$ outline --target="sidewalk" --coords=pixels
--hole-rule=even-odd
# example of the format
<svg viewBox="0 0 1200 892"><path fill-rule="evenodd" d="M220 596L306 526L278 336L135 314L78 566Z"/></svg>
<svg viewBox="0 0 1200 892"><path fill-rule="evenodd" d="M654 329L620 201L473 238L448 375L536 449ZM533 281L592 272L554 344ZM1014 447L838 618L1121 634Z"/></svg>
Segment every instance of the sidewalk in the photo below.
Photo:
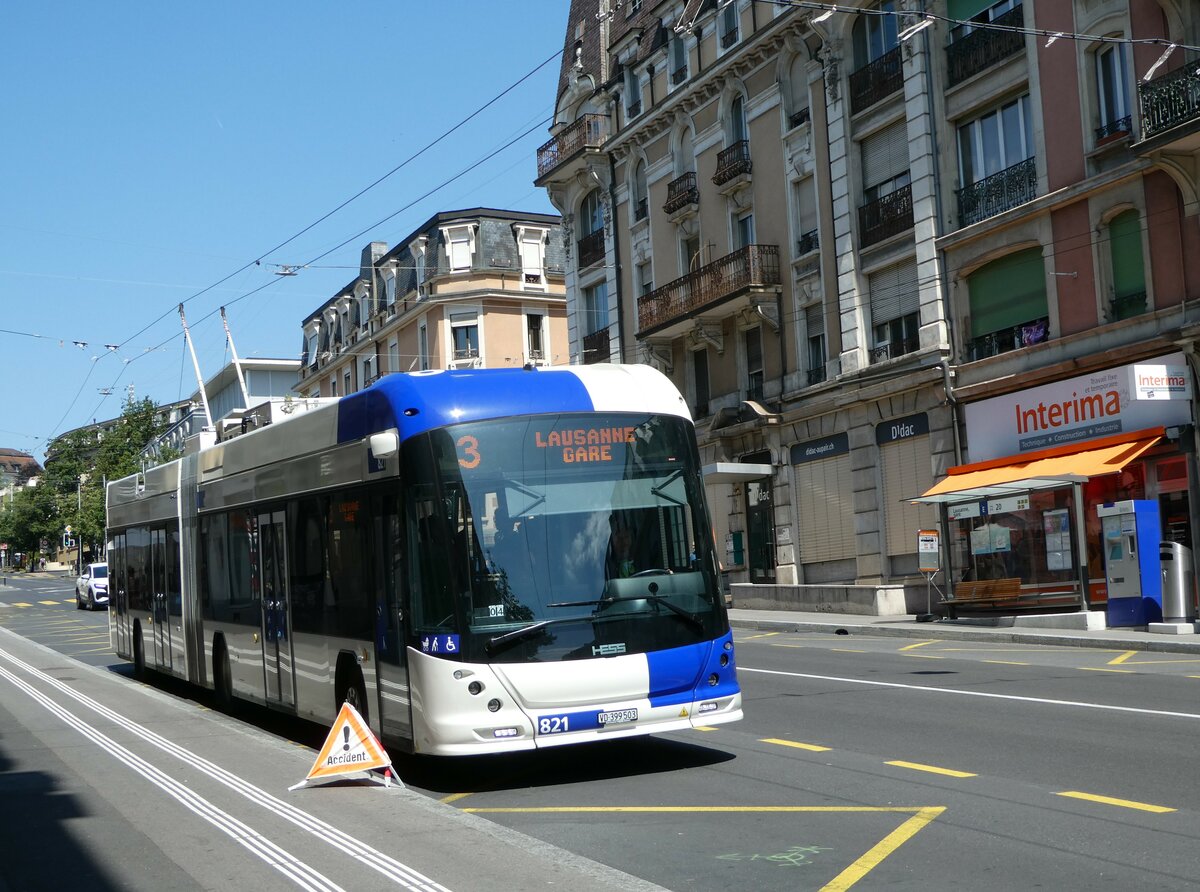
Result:
<svg viewBox="0 0 1200 892"><path fill-rule="evenodd" d="M917 623L915 616L879 616L731 608L728 613L734 629L783 632L792 631L923 639L985 641L1173 653L1200 654L1200 634L1169 634L1153 633L1136 628L1078 629L1032 628L1022 625L1023 621L1045 618L1025 617L982 617Z"/></svg>

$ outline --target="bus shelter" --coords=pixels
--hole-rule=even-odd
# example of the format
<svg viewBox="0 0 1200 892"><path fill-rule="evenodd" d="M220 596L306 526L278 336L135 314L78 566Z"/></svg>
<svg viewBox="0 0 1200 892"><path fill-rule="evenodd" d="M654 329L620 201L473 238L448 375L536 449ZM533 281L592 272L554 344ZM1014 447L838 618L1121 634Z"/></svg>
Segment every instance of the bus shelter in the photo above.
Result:
<svg viewBox="0 0 1200 892"><path fill-rule="evenodd" d="M942 560L953 600L967 604L977 592L1000 593L988 599L996 606L1075 606L1085 611L1101 597L1094 580L1103 576L1100 541L1089 541L1088 511L1095 513L1096 496L1088 494L1089 481L1119 473L1158 443L1165 431L1160 427L949 468L946 477L911 502L939 505L946 549Z"/></svg>

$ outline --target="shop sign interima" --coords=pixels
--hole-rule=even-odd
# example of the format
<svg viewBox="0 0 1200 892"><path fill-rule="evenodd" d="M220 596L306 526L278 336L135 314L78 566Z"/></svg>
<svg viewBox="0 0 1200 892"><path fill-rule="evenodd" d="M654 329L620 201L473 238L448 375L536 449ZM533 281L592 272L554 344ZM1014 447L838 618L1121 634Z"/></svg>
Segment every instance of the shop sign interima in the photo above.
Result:
<svg viewBox="0 0 1200 892"><path fill-rule="evenodd" d="M970 460L976 462L1158 426L1169 426L1189 423L1191 390L1185 357L1177 352L1146 363L1121 366L965 405Z"/></svg>

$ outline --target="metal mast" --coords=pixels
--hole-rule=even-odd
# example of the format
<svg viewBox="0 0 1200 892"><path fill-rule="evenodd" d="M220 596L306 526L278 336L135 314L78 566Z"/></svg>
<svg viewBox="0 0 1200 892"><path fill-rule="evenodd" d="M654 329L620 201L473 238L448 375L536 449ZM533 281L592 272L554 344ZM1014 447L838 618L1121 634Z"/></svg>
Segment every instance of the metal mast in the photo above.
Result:
<svg viewBox="0 0 1200 892"><path fill-rule="evenodd" d="M198 383L199 392L207 423L207 429L215 429L207 397L204 383L184 313L184 305L180 303L178 309L187 345L189 349Z"/></svg>
<svg viewBox="0 0 1200 892"><path fill-rule="evenodd" d="M243 397L245 409L250 409L249 405L250 399L240 363L226 317L225 309L222 305L220 309L220 314L227 338L231 353L237 377Z"/></svg>

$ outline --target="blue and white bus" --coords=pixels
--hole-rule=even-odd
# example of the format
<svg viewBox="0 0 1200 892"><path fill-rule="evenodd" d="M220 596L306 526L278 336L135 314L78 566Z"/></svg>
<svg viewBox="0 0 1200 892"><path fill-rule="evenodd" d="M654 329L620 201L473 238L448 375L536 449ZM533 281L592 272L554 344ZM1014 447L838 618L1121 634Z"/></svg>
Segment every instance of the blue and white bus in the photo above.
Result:
<svg viewBox="0 0 1200 892"><path fill-rule="evenodd" d="M419 754L454 755L529 749L733 722L743 715L731 633L722 596L692 422L683 399L667 378L644 366L593 365L569 368L444 371L386 376L365 390L336 400L275 400L244 414L239 431L176 461L109 484L107 497L114 648L140 672L155 670L213 689L219 702L240 698L330 723L343 700L353 703L382 738Z"/></svg>

